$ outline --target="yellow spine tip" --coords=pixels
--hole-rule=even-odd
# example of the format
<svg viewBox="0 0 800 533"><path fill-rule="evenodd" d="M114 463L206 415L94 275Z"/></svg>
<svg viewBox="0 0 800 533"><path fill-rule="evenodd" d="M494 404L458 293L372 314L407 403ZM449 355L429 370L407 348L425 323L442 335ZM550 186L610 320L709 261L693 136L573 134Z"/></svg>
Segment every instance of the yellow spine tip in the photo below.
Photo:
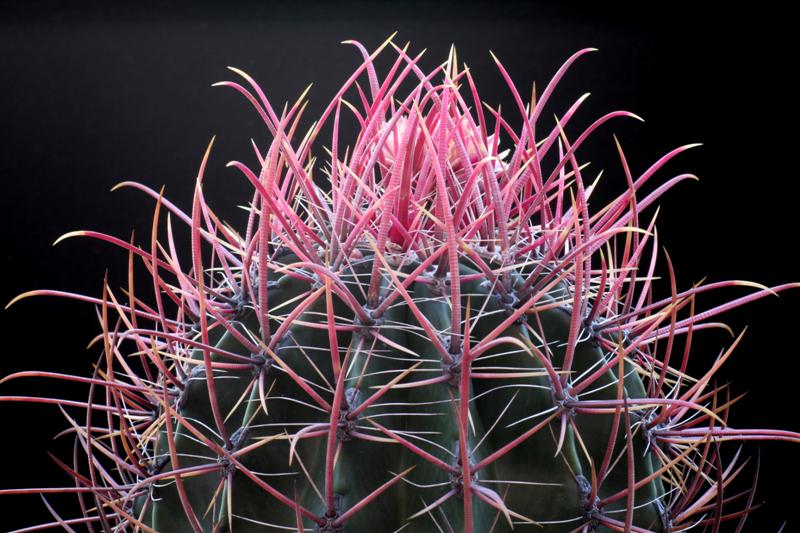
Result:
<svg viewBox="0 0 800 533"><path fill-rule="evenodd" d="M33 291L29 291L29 292L22 293L18 295L11 300L5 305L4 310L8 309L17 302L31 295Z"/></svg>
<svg viewBox="0 0 800 533"><path fill-rule="evenodd" d="M58 244L62 241L72 237L86 236L87 232L82 230L74 231L66 233L57 238L53 243L52 246L56 246Z"/></svg>

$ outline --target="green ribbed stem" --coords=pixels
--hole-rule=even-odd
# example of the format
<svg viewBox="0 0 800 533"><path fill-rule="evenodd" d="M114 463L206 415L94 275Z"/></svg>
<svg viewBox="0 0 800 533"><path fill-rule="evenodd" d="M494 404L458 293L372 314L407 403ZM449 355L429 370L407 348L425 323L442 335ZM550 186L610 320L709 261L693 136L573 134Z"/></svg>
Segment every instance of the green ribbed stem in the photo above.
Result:
<svg viewBox="0 0 800 533"><path fill-rule="evenodd" d="M340 420L336 446L340 447L334 471L334 514L332 521L397 474L413 466L409 474L352 517L339 529L322 527L307 517L302 523L307 530L383 533L403 528L408 518L453 489L455 494L434 509L412 520L405 532L462 531L464 499L455 476L396 443L362 440L351 432L387 439L367 418L391 430L456 468L460 465L458 415L460 395L454 379L420 387L392 389L349 425ZM272 360L249 371L215 371L216 389L228 434L238 437L237 449L268 437L273 439L241 457L241 464L280 492L322 518L326 512L325 478L327 435L299 439L290 465L288 436L316 423L325 432L331 417ZM557 454L560 417L475 475L473 482L499 495L511 511L541 523L547 531L570 531L591 511L586 492L593 470L600 467L608 445L615 415L570 413L583 443L570 427ZM507 367L538 373L533 378L471 379L469 448L474 450L469 460L473 466L550 415L559 403L542 365L533 355L509 343L483 353L473 364L473 373L503 372ZM433 378L447 373L436 350L403 299L399 297L375 325L337 334L340 360L346 360L342 417L403 370L420 363L401 383ZM275 499L235 467L182 478L192 506L204 531L226 530L231 523L235 532L296 530L296 510ZM327 323L324 294L293 323L274 352L328 402L333 403L334 375L328 329L309 325ZM506 328L502 335L533 344L548 354L557 370L563 362L571 315L554 306ZM463 319L469 307L472 346L486 336L506 318L506 309L483 278L461 283ZM143 521L160 532L192 531L172 479L157 483ZM406 289L422 312L445 340L451 327L450 294L445 283L432 283L432 274L420 277ZM195 370L174 409L218 444L204 371ZM270 274L269 306L284 315L307 296L310 284L294 277ZM662 525L656 499L664 494L664 486L654 480L635 491L634 525L658 531ZM625 417L620 413L612 466L599 495L600 499L628 487ZM176 447L181 467L214 464L218 456L173 420ZM505 516L473 494L474 532L511 531ZM631 417L635 479L651 474L657 461L640 431L634 412ZM588 338L576 344L572 376L594 371L610 357ZM372 262L368 256L341 277L353 294L363 296L369 286ZM617 368L607 371L580 399L617 400ZM646 397L642 382L633 365L626 360L624 387L627 398ZM354 324L355 313L338 298L333 299L337 324ZM229 351L252 356L227 332L216 343ZM625 497L604 508L604 514L624 523ZM259 337L258 322L251 311L245 313L238 328ZM155 448L158 459L168 459L167 431L162 428ZM560 285L543 298L543 304L565 296ZM261 405L258 374L263 373L266 414ZM514 529L540 529L514 517ZM477 273L468 264L461 264L461 276ZM392 280L384 274L382 290L392 290ZM403 351L379 340L376 334L401 347ZM417 265L406 265L399 274L408 274ZM191 358L202 361L202 351L194 351ZM173 469L167 460L160 472ZM285 264L297 258L283 257ZM279 323L272 321L273 334Z"/></svg>

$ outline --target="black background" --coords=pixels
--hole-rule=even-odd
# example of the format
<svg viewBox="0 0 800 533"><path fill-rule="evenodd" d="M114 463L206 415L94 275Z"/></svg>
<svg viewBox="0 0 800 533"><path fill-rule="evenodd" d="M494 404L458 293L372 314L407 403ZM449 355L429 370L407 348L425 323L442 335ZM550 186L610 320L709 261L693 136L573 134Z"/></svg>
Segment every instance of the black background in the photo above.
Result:
<svg viewBox="0 0 800 533"><path fill-rule="evenodd" d="M672 147L700 141L705 145L681 156L658 174L662 181L681 172L695 172L702 180L683 183L664 197L658 221L659 236L675 263L680 289L700 280L749 279L769 285L800 280L800 267L794 255L798 241L797 176L798 107L795 81L797 54L795 18L764 1L741 8L699 9L699 3L579 4L421 2L233 3L221 7L199 2L68 7L66 2L0 3L0 234L2 238L1 303L30 288L52 288L99 295L106 268L113 288L126 284L126 254L98 241L75 239L50 247L57 236L74 229L97 229L128 239L131 229L146 237L154 203L136 191L108 192L121 179L137 179L157 189L165 183L167 197L188 209L197 167L210 136L218 135L206 182L209 202L236 225L244 218L235 205L247 202L249 185L224 163L231 159L252 160L249 139L266 140L262 125L241 96L209 84L233 76L224 66L239 66L255 76L276 106L293 99L313 80L308 120L318 114L360 60L355 48L337 43L358 38L371 50L397 29L396 43L412 42L412 52L427 48L426 69L443 60L452 42L472 69L484 100L511 110L513 103L487 51L494 50L524 93L535 79L540 89L570 53L590 45L600 49L576 63L556 93L546 121L587 90L593 93L575 124L584 126L605 112L623 107L642 116L647 122L618 121L602 129L583 151L582 161L591 160L593 173L603 167L611 191L624 183L610 134L617 133L635 175ZM744 342L721 373L722 383L731 379L734 393L749 392L734 409L733 425L800 429L796 398L800 292L788 292L726 315L735 332L749 326ZM92 306L54 299L26 300L1 313L0 375L31 368L86 374L98 352L84 348L97 331ZM72 446L49 439L66 425L56 407L0 404L0 487L62 485L69 481L45 455L48 449L68 458ZM786 531L800 531L796 500L798 444L746 445L749 455L761 454L761 480L757 500L767 503L748 523L748 531L774 531L787 519ZM50 519L37 496L0 498L0 531ZM0 394L51 394L80 399L81 389L28 380L0 386ZM699 368L705 368L731 339L725 333L700 335L694 356ZM747 291L730 289L722 298L703 298L699 304L709 306Z"/></svg>

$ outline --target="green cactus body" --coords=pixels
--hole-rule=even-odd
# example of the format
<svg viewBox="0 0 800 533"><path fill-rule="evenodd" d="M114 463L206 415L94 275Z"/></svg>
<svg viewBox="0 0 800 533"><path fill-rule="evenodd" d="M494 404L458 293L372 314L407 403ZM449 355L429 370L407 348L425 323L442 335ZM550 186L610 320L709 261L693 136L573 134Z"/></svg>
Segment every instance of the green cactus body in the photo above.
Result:
<svg viewBox="0 0 800 533"><path fill-rule="evenodd" d="M481 102L469 70L458 66L454 50L444 64L425 74L404 48L383 80L372 62L390 41L371 55L358 43L364 61L307 134L298 132L304 98L277 115L257 83L239 70L245 84L224 81L254 104L273 138L266 147L255 147L258 168L230 162L254 186L247 225L241 234L219 219L205 201L202 185L211 146L201 164L191 212L186 214L147 186L125 182L156 199L151 243L139 247L100 233L75 232L120 244L144 262L153 290L151 302L128 289L125 301L107 287L97 303L103 323L103 353L92 380L61 376L92 384L87 424L70 419L90 469L72 469L86 522L109 529L167 533L293 531L328 533L562 531L682 531L745 518L753 502L753 486L729 498L723 494L743 471L737 455L725 465L720 443L736 439L800 440L796 433L774 430L738 430L725 423L731 400L711 378L738 342L723 352L706 375L693 379L686 371L694 333L720 325L708 320L727 309L797 285L766 288L733 280L679 291L670 265L671 297L658 300L652 290L659 248L653 222L639 224L643 214L667 189L693 176L680 174L649 193L642 189L662 166L693 144L674 149L638 176L632 175L619 145L625 190L604 208L589 210L591 191L576 154L586 138L611 119L634 116L619 110L603 116L576 136L567 135L582 97L548 128L541 120L552 90L583 50L570 57L541 94L525 105L501 63L497 63L521 111L513 120ZM703 291L740 285L756 291L729 304L695 313L695 296ZM180 259L173 243L172 220L190 227L191 260ZM326 125L334 125L326 165L314 160L311 149ZM352 113L361 129L351 145L344 145L339 126L343 113ZM171 211L166 244L159 243L164 210ZM99 388L104 390L103 418L96 415Z"/></svg>
<svg viewBox="0 0 800 533"><path fill-rule="evenodd" d="M417 531L464 530L464 510L459 433L463 349L447 368L406 302L399 297L374 324L338 334L332 348L327 325L326 302L323 298L308 307L276 343L275 355L321 394L343 391L333 445L336 458L331 491L335 519L397 474L414 468L363 511L346 522L346 532L392 531L407 527ZM518 340L498 344L469 363L476 376L468 379L469 424L467 440L471 467L550 417L540 430L488 466L472 474L473 528L477 531L504 531L527 525L569 531L589 513L589 458L582 455L573 429L568 427L559 446L562 417L553 417L559 406L550 377L529 346L534 346L557 368L563 361L571 313L562 306L567 290L560 284L541 303L557 306L527 314L501 330L501 336ZM244 466L321 518L326 518L325 470L331 417L268 355L264 363L245 370L216 373L216 389L229 435L246 436L233 449L268 441L239 458ZM237 469L228 468L184 479L187 495L204 529L231 527L235 531L263 531L267 524L290 527L296 520L296 510L272 497ZM464 260L459 275L471 279L462 283L461 306L470 315L470 346L499 328L514 307L505 306L484 276ZM452 303L446 279L431 270L406 287L409 297L448 345ZM173 481L140 498L149 524L159 531L192 531ZM189 379L190 386L175 403L176 412L211 440L216 440L205 375L201 371ZM563 409L564 418L577 427L593 463L600 465L608 445L614 416L582 415ZM655 503L665 492L653 482L636 491L634 523L658 531L661 517ZM309 293L320 283L303 281L284 275L275 279L268 298L285 317L294 307L282 303ZM177 421L174 440L181 467L208 464L208 448ZM350 273L341 277L354 294L367 294L374 259L369 255L349 265ZM576 345L574 372L588 372L606 360L603 350L588 339ZM653 473L653 461L640 434L634 436L635 475L639 480ZM611 470L601 498L625 489L628 479L627 464L620 460ZM600 389L586 398L617 399L616 373L610 370L597 383ZM358 324L358 319L345 302L333 296L331 302L336 324ZM626 362L624 396L645 397L641 379ZM453 469L448 471L392 440L391 433L401 436ZM347 419L361 402L394 380L398 383L356 418ZM398 266L392 277L382 273L381 290L388 291L394 279L411 274L419 262ZM247 350L227 332L215 347L248 357ZM240 332L258 337L258 323L250 310L242 315ZM169 456L167 430L161 430L155 456ZM337 386L330 353L338 351L342 369ZM475 495L476 490L507 505L504 512ZM617 449L625 448L625 425L617 423ZM289 265L297 256L276 257L275 264ZM303 427L311 430L293 445L290 435L301 435ZM327 529L304 517L304 527ZM445 496L445 501L427 512L419 512ZM202 370L202 350L192 353ZM374 421L391 432L387 436L369 421ZM443 375L449 379L414 386ZM493 379L491 373L512 375ZM262 403L259 386L266 392Z"/></svg>

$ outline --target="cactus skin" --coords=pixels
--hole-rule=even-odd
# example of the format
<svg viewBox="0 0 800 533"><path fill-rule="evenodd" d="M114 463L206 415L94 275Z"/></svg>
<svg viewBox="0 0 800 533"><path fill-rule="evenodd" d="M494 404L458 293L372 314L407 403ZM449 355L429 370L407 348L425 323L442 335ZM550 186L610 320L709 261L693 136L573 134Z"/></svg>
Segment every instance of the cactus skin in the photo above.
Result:
<svg viewBox="0 0 800 533"><path fill-rule="evenodd" d="M677 531L745 518L753 506L754 485L737 498L726 498L722 491L742 473L738 456L723 466L719 443L728 440L800 440L799 434L777 430L736 430L725 423L730 403L726 388L712 385L712 377L739 341L740 335L703 377L687 378L685 371L694 333L721 325L707 320L728 309L799 284L767 288L734 280L679 290L667 256L672 296L655 302L651 285L659 249L653 221L640 225L640 215L671 187L694 176L682 173L641 198L641 187L668 161L693 144L672 151L634 178L618 145L627 189L606 207L590 213L588 202L593 186L587 185L575 153L587 137L609 120L634 116L624 111L608 113L571 140L564 130L583 101L582 97L547 130L539 119L554 87L583 50L570 57L543 92L526 107L499 60L497 64L520 106L522 126L515 132L497 110L483 110L469 70L460 69L454 52L434 72L422 73L414 59L388 41L371 54L356 42L364 61L306 136L298 133L303 97L278 117L256 82L236 69L247 85L224 81L253 103L273 137L265 151L255 147L260 169L229 163L255 186L248 224L241 236L217 218L204 199L202 185L211 145L200 166L191 213L185 213L147 186L124 182L156 199L151 243L138 246L95 232L72 232L116 243L144 261L154 290L150 304L133 292L121 298L106 285L101 298L91 299L100 309L103 353L93 377L57 376L91 384L86 417L68 417L87 456L70 467L86 517L75 522L109 528L180 533L186 531L479 532L542 528L548 531ZM327 193L312 178L311 147L326 122L333 122ZM175 253L170 219L165 245L157 241L163 208L189 227L193 246L189 264ZM696 314L694 297L703 291L739 285L757 290L730 303ZM353 145L344 150L338 135L341 115L351 109L362 127ZM379 80L373 59L391 44L398 56L386 79ZM368 93L353 88L357 78L366 76ZM499 149L500 134L512 142L507 153ZM415 86L405 94L398 92L403 79ZM36 400L75 407L61 399ZM43 373L18 373L5 380Z"/></svg>
<svg viewBox="0 0 800 533"><path fill-rule="evenodd" d="M407 479L421 485L438 484L445 487L423 489L397 484L373 504L377 511L359 514L347 522L347 531L395 530L427 503L452 492L449 500L441 506L447 521L456 532L464 528L458 465L460 392L459 367L449 379L417 387L391 390L381 398L381 404L367 411L380 425L398 432L419 432L435 444L423 447L453 468L451 473L429 463L409 450L396 450L397 445L360 439L358 434L369 433L365 417L337 425L336 446L341 445L333 478L336 508L349 509L386 481L386 472L400 472L414 466ZM543 522L582 516L584 471L573 433L567 434L560 453L551 434L541 432L475 475L473 489L494 490L480 481L498 479L497 472L504 472L503 480L544 482L544 487L512 485L503 498ZM423 330L405 303L394 304L377 324L336 340L343 358L345 395L339 414L359 406L353 399L370 397L370 393L419 361L413 372L423 376L444 376L441 360L431 341L413 332ZM241 434L245 427L249 441L298 431L291 426L298 423L309 428L329 425L328 414L304 407L287 409L283 398L303 398L303 392L287 374L280 372L273 361L265 372L266 388L273 392L265 400L267 415L257 409L260 399L248 386L261 375L248 370L220 373L218 393L222 412L231 412L226 429L229 435ZM502 345L482 357L496 357L491 366L513 366L539 375L514 378L528 388L507 410L505 418L500 416L518 389L497 389L492 379L471 378L466 383L474 418L469 444L470 451L496 419L515 420L509 414L518 413L519 418L553 409L554 400L545 368L519 347ZM301 347L330 354L328 330L309 327L325 310L322 300L301 314L274 352L304 380L314 381L318 371L331 381L334 375L329 356L315 360L318 370L305 363ZM459 268L461 276L480 276L462 284L462 310L470 309L472 337L494 331L506 316L502 302L492 294L485 278L464 263ZM450 294L434 269L406 287L410 297L438 331L446 331L451 323ZM263 491L240 474L233 476L233 514L266 523L292 523L294 509L264 505ZM188 518L173 511L181 506L178 491L173 487L155 490L149 523L159 531L192 531ZM193 389L178 403L180 417L215 427L202 372L192 377ZM276 475L286 470L289 442L267 444L245 464L251 470ZM297 454L318 487L324 486L326 435L299 444ZM542 338L567 338L569 314L557 307L538 313L545 327L528 326ZM270 483L285 495L298 491L298 502L308 509L323 514L311 483L288 477ZM195 510L213 499L218 476L199 476L183 483ZM481 447L469 456L472 466L529 428L519 424L516 430L494 429ZM655 528L661 518L653 501L658 495L654 482L639 490L637 504L646 507L634 515L637 522ZM280 302L303 293L309 283L283 275L269 294L270 301ZM473 526L476 531L489 531L499 512L473 495ZM350 264L355 272L347 282L367 291L375 256L367 256ZM185 437L192 435L184 428L176 429L175 446L181 456L201 455L204 449ZM593 460L599 463L606 448L611 424L588 421L602 431L594 436ZM580 342L580 372L601 360L603 353L588 341ZM525 345L532 343L524 326L516 321L500 331ZM356 318L344 302L333 297L336 323L352 323ZM605 497L624 488L627 481L624 474L608 476ZM229 522L224 502L218 514L200 522L204 529ZM437 531L434 521L423 515L410 524L417 531ZM651 454L643 454L636 464L641 477L652 473ZM246 350L228 335L216 347L240 353ZM255 523L235 518L231 522L234 531L260 530ZM636 397L645 395L640 378L634 376L626 390ZM393 403L407 406L400 409L418 416L387 416ZM156 453L168 454L167 433L163 429ZM287 266L298 259L292 253L275 259L275 264ZM181 467L206 464L204 459L181 461ZM558 366L564 355L553 349L552 364ZM250 312L241 320L257 328ZM408 275L419 263L412 263L400 271ZM560 287L547 300L558 302ZM642 439L635 448L640 456L645 446ZM472 366L473 372L482 372L485 364ZM613 372L605 379L613 385L616 379ZM392 347L392 343L411 351L414 355ZM245 394L250 403L235 404ZM198 349L193 357L200 362L203 356ZM586 398L609 397L598 392ZM501 522L494 530L503 530L506 524ZM554 529L572 530L571 524ZM384 288L392 282L384 277Z"/></svg>

